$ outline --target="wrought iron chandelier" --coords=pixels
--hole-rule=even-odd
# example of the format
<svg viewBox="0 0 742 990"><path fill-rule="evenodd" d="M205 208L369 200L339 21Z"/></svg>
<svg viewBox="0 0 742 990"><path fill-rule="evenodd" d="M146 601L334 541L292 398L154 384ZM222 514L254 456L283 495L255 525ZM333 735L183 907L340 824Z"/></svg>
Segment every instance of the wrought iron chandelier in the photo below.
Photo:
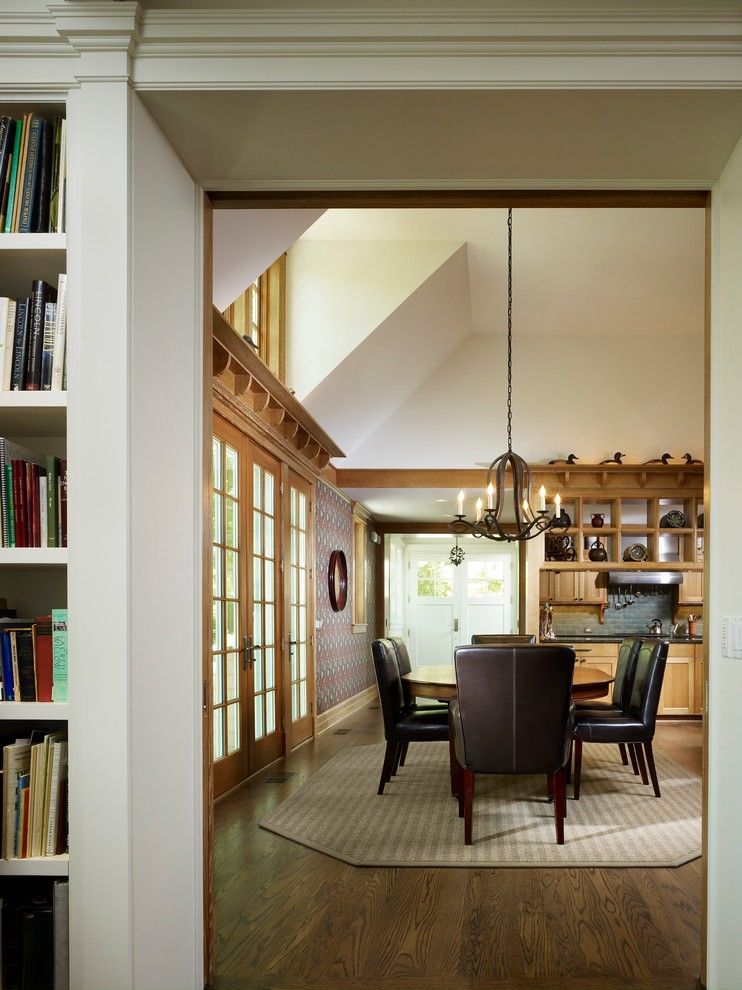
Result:
<svg viewBox="0 0 742 990"><path fill-rule="evenodd" d="M507 451L492 461L488 469L486 494L487 506L484 510L482 498L477 498L474 521L468 520L464 513L464 492L459 492L457 512L449 525L449 531L457 535L470 534L495 541L512 542L529 540L550 529L563 527L560 495L554 496L555 512L553 518L546 508L546 494L543 484L539 491L539 509L534 512L531 505L531 487L530 470L527 462L512 450L512 208L508 208L507 218L508 238L507 276ZM515 524L504 522L505 498L507 488L512 489Z"/></svg>
<svg viewBox="0 0 742 990"><path fill-rule="evenodd" d="M455 566L459 566L463 561L466 555L464 550L459 545L459 539L456 535L455 545L451 550L449 556L449 561Z"/></svg>

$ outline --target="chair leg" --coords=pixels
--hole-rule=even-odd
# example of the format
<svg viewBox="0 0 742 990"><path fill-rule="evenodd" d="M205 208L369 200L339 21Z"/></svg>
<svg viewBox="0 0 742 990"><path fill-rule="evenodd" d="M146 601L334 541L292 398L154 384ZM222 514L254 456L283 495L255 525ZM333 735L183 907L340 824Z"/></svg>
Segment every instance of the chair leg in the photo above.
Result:
<svg viewBox="0 0 742 990"><path fill-rule="evenodd" d="M634 775L639 775L639 770L636 755L633 744L627 744L628 755L629 755Z"/></svg>
<svg viewBox="0 0 742 990"><path fill-rule="evenodd" d="M648 785L649 780L645 763L643 749L641 743L635 743L634 748L639 768L641 778L643 785Z"/></svg>
<svg viewBox="0 0 742 990"><path fill-rule="evenodd" d="M473 807L474 781L474 772L467 768L464 768L463 774L464 808L465 838L465 845L472 845L472 829Z"/></svg>
<svg viewBox="0 0 742 990"><path fill-rule="evenodd" d="M547 774L546 778L547 784L547 802L551 803L553 801L554 797L553 778L551 774Z"/></svg>
<svg viewBox="0 0 742 990"><path fill-rule="evenodd" d="M409 745L409 741L406 741L401 744L401 752L399 762L399 766L404 766L408 750Z"/></svg>
<svg viewBox="0 0 742 990"><path fill-rule="evenodd" d="M392 777L396 777L399 769L399 759L402 754L402 743L397 743L397 748L394 754L394 765L392 768Z"/></svg>
<svg viewBox="0 0 742 990"><path fill-rule="evenodd" d="M552 777L554 793L554 806L556 837L557 844L564 845L564 821L566 814L566 769L561 767Z"/></svg>
<svg viewBox="0 0 742 990"><path fill-rule="evenodd" d="M385 755L381 775L378 791L379 796L383 794L385 784L389 781L391 777L397 750L397 742L391 740L387 742Z"/></svg>
<svg viewBox="0 0 742 990"><path fill-rule="evenodd" d="M623 743L619 743L618 746L621 757L622 762L624 766L627 766L629 761L628 756L626 750L626 745Z"/></svg>
<svg viewBox="0 0 742 990"><path fill-rule="evenodd" d="M574 785L573 790L574 800L579 800L581 779L582 747L582 740L576 739L574 742Z"/></svg>
<svg viewBox="0 0 742 990"><path fill-rule="evenodd" d="M646 755L646 759L652 783L655 796L659 798L661 796L655 764L651 742L647 742L644 744L644 748Z"/></svg>
<svg viewBox="0 0 742 990"><path fill-rule="evenodd" d="M453 797L458 797L459 785L457 769L458 764L456 756L453 724L451 718L449 709L449 756L451 793Z"/></svg>
<svg viewBox="0 0 742 990"><path fill-rule="evenodd" d="M465 818L465 811L464 768L457 764L458 792L458 810L459 818Z"/></svg>

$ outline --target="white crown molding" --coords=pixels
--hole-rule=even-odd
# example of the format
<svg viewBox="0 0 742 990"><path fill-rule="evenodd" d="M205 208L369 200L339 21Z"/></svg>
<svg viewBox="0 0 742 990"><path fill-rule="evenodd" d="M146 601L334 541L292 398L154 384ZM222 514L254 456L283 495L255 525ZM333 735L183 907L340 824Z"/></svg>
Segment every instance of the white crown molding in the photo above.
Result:
<svg viewBox="0 0 742 990"><path fill-rule="evenodd" d="M521 179L408 179L324 179L258 180L241 181L218 179L207 179L200 183L205 192L264 192L268 193L341 191L360 192L379 190L384 191L488 191L517 190L558 191L571 190L664 191L673 190L688 191L711 190L717 179L707 178L671 180L636 180L618 179L614 181L604 180L542 180L525 182Z"/></svg>

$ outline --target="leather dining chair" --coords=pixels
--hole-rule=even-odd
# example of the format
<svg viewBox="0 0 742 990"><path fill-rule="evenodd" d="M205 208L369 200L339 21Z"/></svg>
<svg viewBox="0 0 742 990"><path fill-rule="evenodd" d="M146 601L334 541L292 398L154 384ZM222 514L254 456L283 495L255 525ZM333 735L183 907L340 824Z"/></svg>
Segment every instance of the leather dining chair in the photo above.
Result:
<svg viewBox="0 0 742 990"><path fill-rule="evenodd" d="M402 680L405 712L409 714L415 712L428 712L447 713L448 707L447 702L438 703L432 702L428 704L424 703L417 703L407 681ZM396 656L401 677L411 671L412 667L406 643L402 637L391 636L389 640L393 646ZM403 742L399 762L399 766L404 766L409 744L408 742Z"/></svg>
<svg viewBox="0 0 742 990"><path fill-rule="evenodd" d="M472 645L491 645L495 646L528 645L536 644L537 638L535 634L473 634L471 640Z"/></svg>
<svg viewBox="0 0 742 990"><path fill-rule="evenodd" d="M574 798L578 801L580 794L582 754L583 742L624 744L632 757L632 765L636 762L643 783L648 785L647 770L648 766L655 796L661 796L652 749L652 742L655 734L657 710L664 677L668 648L668 642L642 641L638 654L630 699L624 710L607 712L583 711L575 714L574 735Z"/></svg>
<svg viewBox="0 0 742 990"><path fill-rule="evenodd" d="M457 647L454 656L459 697L450 703L455 752L459 768L459 815L464 818L465 845L472 844L473 797L475 774L547 774L549 793L553 796L557 844L564 844L564 819L566 815L566 766L569 758L574 712L571 696L575 654L569 647L551 647L550 663L544 664L542 647L527 645L501 647L472 645Z"/></svg>
<svg viewBox="0 0 742 990"><path fill-rule="evenodd" d="M593 701L575 702L576 714L606 714L612 712L628 711L636 668L636 663L641 643L641 639L625 639L619 649L611 703L605 703ZM619 750L623 764L628 765L629 760L625 743L619 743ZM632 747L630 751L633 769L635 773L639 772L635 754Z"/></svg>
<svg viewBox="0 0 742 990"><path fill-rule="evenodd" d="M413 742L448 741L449 735L448 711L445 707L439 712L405 712L403 689L396 654L392 643L387 639L379 639L372 642L372 652L383 718L386 749L378 791L379 795L383 794L385 785L398 770L403 744Z"/></svg>

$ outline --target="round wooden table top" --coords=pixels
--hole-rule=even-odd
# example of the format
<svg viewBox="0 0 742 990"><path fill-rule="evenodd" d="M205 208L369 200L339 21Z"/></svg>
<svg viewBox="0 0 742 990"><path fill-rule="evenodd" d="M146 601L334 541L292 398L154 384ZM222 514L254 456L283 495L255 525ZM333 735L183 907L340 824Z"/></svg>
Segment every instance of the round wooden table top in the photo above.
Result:
<svg viewBox="0 0 742 990"><path fill-rule="evenodd" d="M403 680L410 684L412 692L415 696L446 700L456 697L457 692L454 666L414 666L411 671L403 676ZM601 698L608 694L610 686L614 679L611 675L599 669L576 664L574 671L572 697L576 702Z"/></svg>

